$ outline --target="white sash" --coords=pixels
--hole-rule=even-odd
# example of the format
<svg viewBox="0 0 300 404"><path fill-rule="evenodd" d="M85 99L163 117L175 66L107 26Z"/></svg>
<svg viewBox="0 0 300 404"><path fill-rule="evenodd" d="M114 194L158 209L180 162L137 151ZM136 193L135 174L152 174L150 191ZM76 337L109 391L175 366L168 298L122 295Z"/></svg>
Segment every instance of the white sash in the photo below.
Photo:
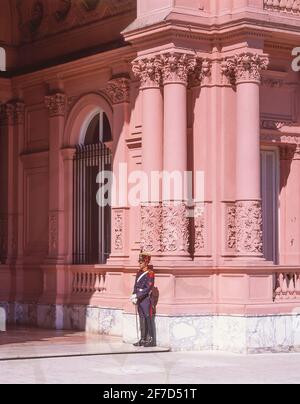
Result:
<svg viewBox="0 0 300 404"><path fill-rule="evenodd" d="M145 272L138 278L137 283L145 276L150 272L148 271Z"/></svg>

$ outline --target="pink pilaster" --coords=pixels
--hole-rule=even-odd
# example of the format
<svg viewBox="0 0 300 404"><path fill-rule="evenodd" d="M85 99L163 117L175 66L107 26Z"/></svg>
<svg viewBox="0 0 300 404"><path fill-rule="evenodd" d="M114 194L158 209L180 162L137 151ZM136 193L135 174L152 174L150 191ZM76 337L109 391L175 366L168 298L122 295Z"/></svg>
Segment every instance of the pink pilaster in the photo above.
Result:
<svg viewBox="0 0 300 404"><path fill-rule="evenodd" d="M65 249L64 236L64 172L63 159L61 154L61 150L63 143L63 138L65 118L66 96L64 93L58 92L45 97L46 106L49 111L49 128L50 132L49 141L49 174L50 181L49 186L50 195L49 202L49 243L48 260L49 262L59 264L64 262Z"/></svg>
<svg viewBox="0 0 300 404"><path fill-rule="evenodd" d="M109 81L106 87L106 92L110 99L113 106L113 143L112 147L113 159L113 170L115 177L117 188L118 191L122 176L121 171L127 163L128 159L128 150L126 140L128 138L130 115L130 80L126 75L114 78ZM112 212L112 241L111 245L112 249L109 262L121 262L129 259L130 254L129 250L130 246L130 242L126 236L130 232L129 225L129 212L128 201L117 192L115 201L113 201Z"/></svg>

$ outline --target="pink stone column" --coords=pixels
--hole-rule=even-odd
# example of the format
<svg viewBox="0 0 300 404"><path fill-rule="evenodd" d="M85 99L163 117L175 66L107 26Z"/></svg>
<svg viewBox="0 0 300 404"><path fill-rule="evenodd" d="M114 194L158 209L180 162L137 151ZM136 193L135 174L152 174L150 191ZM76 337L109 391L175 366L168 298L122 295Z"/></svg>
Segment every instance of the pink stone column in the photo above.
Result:
<svg viewBox="0 0 300 404"><path fill-rule="evenodd" d="M164 181L163 188L163 214L162 249L164 258L168 260L181 260L190 259L190 245L189 222L187 204L186 184L184 180L184 175L188 168L187 159L187 87L189 74L194 71L197 63L194 55L176 52L171 52L162 55L163 69L164 99L164 152L163 157L165 173L173 174L177 173L181 174L181 179L182 191L180 196L173 188L168 196L168 184Z"/></svg>
<svg viewBox="0 0 300 404"><path fill-rule="evenodd" d="M147 175L148 181L148 197L142 202L141 211L141 248L146 251L151 252L154 258L160 256L161 250L162 216L162 206L161 202L162 194L161 182L156 182L157 190L151 189L151 179L157 173L157 179L163 170L163 97L161 87L162 62L160 56L150 56L133 61L133 71L135 75L141 82L141 87L143 104L142 109L143 128L142 143L142 170Z"/></svg>
<svg viewBox="0 0 300 404"><path fill-rule="evenodd" d="M113 158L113 171L116 180L117 190L122 180L120 173L120 167L128 163L128 149L126 141L129 133L130 111L130 79L125 75L121 77L114 78L107 83L106 92L110 99L113 106L113 128L112 126L113 138L112 150ZM112 229L111 252L109 263L121 263L125 260L128 260L130 255L129 250L129 235L130 231L129 226L129 208L127 198L123 200L118 191L116 195L117 200L113 201L112 212Z"/></svg>
<svg viewBox="0 0 300 404"><path fill-rule="evenodd" d="M261 71L267 69L269 61L267 57L249 52L227 59L228 74L236 81L237 95L237 136L236 143L237 147L236 168L236 237L238 257L245 259L252 258L263 258L262 208L261 199L261 180L260 157L260 93Z"/></svg>
<svg viewBox="0 0 300 404"><path fill-rule="evenodd" d="M65 254L64 231L64 170L63 159L61 153L63 135L65 119L66 97L64 93L58 92L45 97L46 108L47 107L49 111L49 166L49 193L50 197L49 204L49 249L47 263L60 264L64 263Z"/></svg>

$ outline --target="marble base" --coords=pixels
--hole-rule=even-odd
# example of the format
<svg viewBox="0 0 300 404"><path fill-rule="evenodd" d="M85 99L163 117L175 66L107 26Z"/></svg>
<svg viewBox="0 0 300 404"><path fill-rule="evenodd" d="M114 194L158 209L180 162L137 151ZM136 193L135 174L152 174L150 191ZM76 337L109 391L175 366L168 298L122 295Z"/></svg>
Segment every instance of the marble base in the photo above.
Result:
<svg viewBox="0 0 300 404"><path fill-rule="evenodd" d="M253 316L249 317L237 316L185 316L178 317L156 316L155 322L157 345L165 348L169 348L173 351L188 351L217 350L243 354L273 352L291 352L300 351L300 313L296 312L288 315ZM86 306L67 305L63 306L39 305L19 303L5 303L0 303L0 308L4 309L8 323L24 326L32 326L49 329L82 331L104 335L123 337L124 343L133 343L139 339L139 326L135 315L125 313L121 310Z"/></svg>

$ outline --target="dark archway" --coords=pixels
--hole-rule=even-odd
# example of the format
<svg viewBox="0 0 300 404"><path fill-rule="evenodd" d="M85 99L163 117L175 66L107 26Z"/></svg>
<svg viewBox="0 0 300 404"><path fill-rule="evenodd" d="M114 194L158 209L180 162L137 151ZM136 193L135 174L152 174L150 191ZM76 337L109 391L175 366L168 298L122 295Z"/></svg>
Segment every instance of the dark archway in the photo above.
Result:
<svg viewBox="0 0 300 404"><path fill-rule="evenodd" d="M84 139L84 143L77 145L74 160L74 173L73 224L73 262L75 265L82 264L86 265L99 264L105 264L111 252L111 206L99 206L97 200L97 194L99 187L97 183L97 178L100 171L112 171L112 158L110 149L104 143L112 141L112 133L109 121L107 116L104 112L100 111L91 118L86 131Z"/></svg>

